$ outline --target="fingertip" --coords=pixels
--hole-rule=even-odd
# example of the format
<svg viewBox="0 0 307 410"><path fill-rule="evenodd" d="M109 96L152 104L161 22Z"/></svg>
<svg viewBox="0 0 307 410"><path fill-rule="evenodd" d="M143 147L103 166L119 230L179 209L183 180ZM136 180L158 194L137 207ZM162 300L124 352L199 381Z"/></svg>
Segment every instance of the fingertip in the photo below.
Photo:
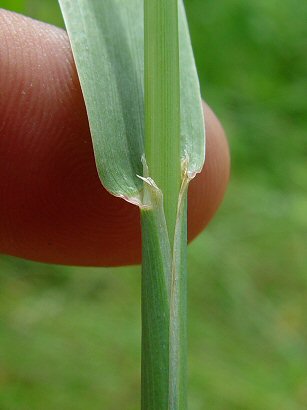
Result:
<svg viewBox="0 0 307 410"><path fill-rule="evenodd" d="M140 221L138 209L111 195L101 186L97 173L84 102L67 35L63 30L16 14L0 10L0 206L0 251L9 254L43 262L87 266L114 266L141 263L141 238ZM229 175L229 152L224 132L219 122L211 110L206 106L207 152L205 169L192 181L189 193L189 239L193 239L208 223L222 200Z"/></svg>

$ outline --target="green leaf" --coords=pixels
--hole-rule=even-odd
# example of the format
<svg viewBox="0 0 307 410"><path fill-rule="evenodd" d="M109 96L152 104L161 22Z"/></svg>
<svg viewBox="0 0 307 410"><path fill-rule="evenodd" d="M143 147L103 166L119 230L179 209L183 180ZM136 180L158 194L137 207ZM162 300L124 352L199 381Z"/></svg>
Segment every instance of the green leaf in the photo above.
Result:
<svg viewBox="0 0 307 410"><path fill-rule="evenodd" d="M180 59L180 85L181 122L180 126L181 138L181 158L187 160L186 166L189 178L193 178L196 174L200 172L204 164L205 156L205 137L204 118L198 78L189 32L187 21L184 8L183 1L179 0L179 37Z"/></svg>
<svg viewBox="0 0 307 410"><path fill-rule="evenodd" d="M142 175L143 168L141 159L144 154L144 44L143 0L59 0L70 40L85 101L93 142L98 172L103 185L113 194L141 206L143 182L137 175ZM201 170L204 160L204 126L198 80L183 5L180 0L180 16L179 20L180 30L181 120L181 158L189 157L188 169L191 175Z"/></svg>

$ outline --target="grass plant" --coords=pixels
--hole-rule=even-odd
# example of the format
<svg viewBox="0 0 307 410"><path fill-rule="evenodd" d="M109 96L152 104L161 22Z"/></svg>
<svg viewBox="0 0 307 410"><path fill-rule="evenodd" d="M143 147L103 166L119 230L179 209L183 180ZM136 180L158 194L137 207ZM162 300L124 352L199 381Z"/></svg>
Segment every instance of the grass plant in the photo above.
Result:
<svg viewBox="0 0 307 410"><path fill-rule="evenodd" d="M139 206L141 211L143 251L142 274L142 409L147 410L187 409L186 376L186 291L187 207L186 200L189 180L201 170L204 160L204 126L198 80L182 1L175 0L134 0L125 4L117 0L77 0L59 0L74 54L87 109L99 175L103 184L111 193Z"/></svg>
<svg viewBox="0 0 307 410"><path fill-rule="evenodd" d="M285 408L300 410L307 408L306 381L307 353L306 314L307 305L306 282L306 233L307 193L303 181L306 174L306 155L303 148L306 140L307 104L304 85L307 62L304 39L307 35L305 19L307 4L301 1L286 0L281 4L273 0L258 2L185 0L200 79L207 100L222 120L232 146L232 181L223 207L205 233L189 246L189 409L196 410L206 408L218 410L236 410L240 408L255 410L273 410ZM119 268L80 268L41 264L2 255L0 259L0 340L0 408L24 410L86 409L133 410L139 408L140 315L138 302L141 276L139 267ZM5 0L0 6L63 27L61 16L54 0Z"/></svg>

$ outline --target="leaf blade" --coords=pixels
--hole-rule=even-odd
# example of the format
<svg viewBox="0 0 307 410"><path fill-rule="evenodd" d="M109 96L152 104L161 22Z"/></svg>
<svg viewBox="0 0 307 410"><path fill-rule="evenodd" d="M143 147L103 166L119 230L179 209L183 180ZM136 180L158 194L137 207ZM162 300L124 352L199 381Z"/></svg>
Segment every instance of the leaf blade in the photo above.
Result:
<svg viewBox="0 0 307 410"><path fill-rule="evenodd" d="M143 28L135 24L130 28L130 21L135 20L141 26L142 16L137 7L138 0L131 0L128 6L117 1L60 0L60 4L71 42L87 110L94 147L96 161L99 174L103 184L113 195L133 197L137 195L142 188L142 182L135 176L142 173L142 167L141 158L144 151L143 144L143 128L142 77L139 70L142 65L142 55L133 57L133 43L137 51L144 46L139 34Z"/></svg>
<svg viewBox="0 0 307 410"><path fill-rule="evenodd" d="M142 175L142 157L144 151L144 45L143 0L131 0L124 2L117 0L59 0L65 23L69 36L85 101L93 143L97 168L102 184L113 194L141 206L143 183L136 175ZM200 171L204 160L204 128L198 80L182 1L180 0L180 47L181 103L181 156L189 158L189 170L191 174Z"/></svg>

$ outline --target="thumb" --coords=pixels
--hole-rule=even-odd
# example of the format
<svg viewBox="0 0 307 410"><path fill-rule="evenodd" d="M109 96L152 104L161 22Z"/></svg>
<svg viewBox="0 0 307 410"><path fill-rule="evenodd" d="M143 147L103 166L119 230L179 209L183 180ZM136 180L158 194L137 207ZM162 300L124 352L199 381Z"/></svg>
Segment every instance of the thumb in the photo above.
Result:
<svg viewBox="0 0 307 410"><path fill-rule="evenodd" d="M137 208L111 195L102 187L97 174L85 107L68 39L64 30L0 9L0 252L7 254L44 262L75 265L110 266L139 263L141 258L141 241L139 213ZM207 161L204 171L192 182L189 194L189 238L195 237L211 219L221 200L227 183L229 170L229 158L227 145L223 131L212 111L207 107Z"/></svg>

